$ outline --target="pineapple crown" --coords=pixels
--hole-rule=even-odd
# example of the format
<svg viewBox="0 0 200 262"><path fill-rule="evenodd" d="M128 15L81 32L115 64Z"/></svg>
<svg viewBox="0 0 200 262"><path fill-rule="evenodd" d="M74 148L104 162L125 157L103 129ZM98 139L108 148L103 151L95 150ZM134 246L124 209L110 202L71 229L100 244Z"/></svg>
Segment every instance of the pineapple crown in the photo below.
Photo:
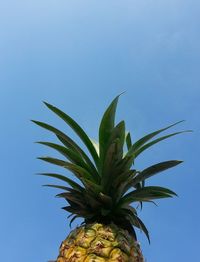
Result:
<svg viewBox="0 0 200 262"><path fill-rule="evenodd" d="M44 186L51 187L64 190L55 196L63 198L69 203L63 209L69 212L71 217L70 225L78 217L82 217L86 223L93 222L110 223L114 223L127 230L137 239L135 229L137 228L143 231L149 240L149 234L147 228L139 217L137 211L139 205L142 209L143 202L149 202L155 204L154 200L176 196L176 193L169 189L157 186L145 186L145 180L161 172L180 164L183 161L173 160L157 163L141 171L134 169L134 160L145 150L161 141L176 135L186 132L190 132L190 130L176 132L154 139L158 135L162 132L182 122L180 121L161 129L146 135L133 143L130 132L125 132L125 122L122 121L115 125L115 115L118 101L120 94L111 103L103 115L99 128L99 142L97 143L90 139L86 133L79 124L68 115L56 107L48 103L44 102L47 107L63 120L67 125L71 127L83 142L90 154L90 156L73 140L66 134L53 126L43 122L32 120L37 125L55 134L57 138L61 143L59 144L48 142L36 142L54 149L63 155L64 159L60 159L49 157L39 157L38 159L60 166L70 171L80 182L76 182L67 175L55 173L40 173L39 175L46 176L60 180L68 185L59 185L49 184ZM140 204L134 207L133 203Z"/></svg>

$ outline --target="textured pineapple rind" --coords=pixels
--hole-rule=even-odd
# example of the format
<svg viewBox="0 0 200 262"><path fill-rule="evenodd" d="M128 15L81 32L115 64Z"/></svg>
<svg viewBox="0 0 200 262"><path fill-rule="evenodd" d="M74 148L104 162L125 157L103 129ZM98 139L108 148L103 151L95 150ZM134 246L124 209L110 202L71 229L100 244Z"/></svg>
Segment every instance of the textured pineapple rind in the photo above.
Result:
<svg viewBox="0 0 200 262"><path fill-rule="evenodd" d="M144 262L139 243L135 241L133 237L127 231L120 228L114 224L105 225L97 223L92 223L94 224L89 224L78 227L72 231L66 239L61 243L59 255L56 262L107 262L105 261L114 262Z"/></svg>

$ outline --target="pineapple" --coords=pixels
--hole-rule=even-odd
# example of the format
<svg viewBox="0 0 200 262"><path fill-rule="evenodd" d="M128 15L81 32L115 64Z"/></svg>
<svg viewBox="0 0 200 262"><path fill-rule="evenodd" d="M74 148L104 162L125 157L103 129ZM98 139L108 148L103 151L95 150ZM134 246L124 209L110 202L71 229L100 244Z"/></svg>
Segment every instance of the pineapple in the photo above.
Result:
<svg viewBox="0 0 200 262"><path fill-rule="evenodd" d="M52 132L56 136L60 143L42 142L36 142L54 149L63 155L63 159L59 159L51 157L38 157L42 160L62 167L66 170L70 171L76 179L74 179L70 176L56 173L41 173L40 175L58 179L64 183L60 185L49 184L44 186L56 188L63 191L56 196L66 200L68 204L63 209L70 213L69 217L71 217L70 226L75 219L79 217L84 219L83 223L71 232L67 238L61 244L57 262L138 262L143 262L144 260L139 243L137 242L136 229L139 229L144 232L150 243L149 233L146 227L138 215L138 207L142 208L143 202L155 203L154 200L176 196L176 193L169 189L158 186L150 186L145 184L147 179L169 168L174 167L183 162L178 160L173 160L161 162L153 165L142 170L135 169L135 158L145 150L157 143L168 138L187 131L176 132L157 138L153 138L162 132L182 122L180 121L145 136L133 143L130 132L126 132L125 127L125 122L122 121L115 125L115 115L119 97L118 95L111 103L103 115L99 128L99 139L98 143L89 138L83 129L68 115L56 107L48 103L44 102L46 106L69 125L79 137L88 151L87 153L74 141L66 134L58 129L46 123L32 120L37 125Z"/></svg>

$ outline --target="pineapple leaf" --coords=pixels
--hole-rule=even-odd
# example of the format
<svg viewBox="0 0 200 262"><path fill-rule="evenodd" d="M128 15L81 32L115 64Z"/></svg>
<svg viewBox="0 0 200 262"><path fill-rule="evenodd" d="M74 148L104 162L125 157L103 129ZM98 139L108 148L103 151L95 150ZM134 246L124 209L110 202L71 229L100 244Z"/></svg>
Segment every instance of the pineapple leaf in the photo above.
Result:
<svg viewBox="0 0 200 262"><path fill-rule="evenodd" d="M142 230L145 234L150 244L150 240L149 233L146 227L142 221L135 213L136 212L134 212L129 209L122 209L122 213L123 211L126 217L130 222L132 225Z"/></svg>
<svg viewBox="0 0 200 262"><path fill-rule="evenodd" d="M89 193L91 192L86 192L85 194L85 198L87 203L92 209L96 211L97 210L99 210L102 206L102 204L99 199L98 199L91 194Z"/></svg>
<svg viewBox="0 0 200 262"><path fill-rule="evenodd" d="M97 153L91 141L85 132L79 124L75 121L68 115L56 107L46 102L43 103L52 111L62 119L66 123L71 127L83 142L86 146L94 160L98 168L99 161L99 158Z"/></svg>
<svg viewBox="0 0 200 262"><path fill-rule="evenodd" d="M53 173L39 173L38 175L46 176L54 178L56 178L63 181L67 183L72 187L80 192L81 192L85 189L78 184L72 180L68 178L65 176L59 174Z"/></svg>
<svg viewBox="0 0 200 262"><path fill-rule="evenodd" d="M32 122L41 127L48 130L49 131L53 132L64 145L72 149L73 150L83 158L87 163L90 167L91 171L97 176L98 176L97 170L96 169L92 162L85 152L69 137L61 131L54 127L50 125L43 122L32 120L31 120Z"/></svg>
<svg viewBox="0 0 200 262"><path fill-rule="evenodd" d="M114 198L117 202L123 195L123 194L127 192L128 188L130 188L129 184L132 182L133 178L134 177L136 173L135 170L130 170L124 173L123 173L119 176L117 178L113 183L113 190Z"/></svg>
<svg viewBox="0 0 200 262"><path fill-rule="evenodd" d="M102 179L102 184L106 185L105 184L107 181L112 170L113 170L115 154L118 152L116 152L117 146L118 141L119 143L119 139L116 139L113 143L109 145L108 149L105 156L105 159L102 171L102 176L101 181Z"/></svg>
<svg viewBox="0 0 200 262"><path fill-rule="evenodd" d="M117 213L118 214L124 214L126 216L131 216L132 217L136 215L136 214L135 210L131 210L127 208L120 208Z"/></svg>
<svg viewBox="0 0 200 262"><path fill-rule="evenodd" d="M130 167L134 163L134 159L145 150L152 146L153 145L161 141L173 136L187 132L191 132L191 130L185 130L187 131L182 131L173 133L159 138L154 140L151 142L146 144L142 147L137 149L136 151L136 148L134 152L134 145L131 147L125 156L123 160L123 161L128 163Z"/></svg>
<svg viewBox="0 0 200 262"><path fill-rule="evenodd" d="M47 146L54 149L66 157L67 159L73 163L83 167L89 172L91 172L91 170L89 166L86 163L80 156L77 152L69 148L64 147L64 146L53 143L48 142L44 142L38 141L40 142L35 142L46 146Z"/></svg>
<svg viewBox="0 0 200 262"><path fill-rule="evenodd" d="M72 224L74 221L76 219L81 216L75 215L74 215L70 221L69 225L71 229Z"/></svg>
<svg viewBox="0 0 200 262"><path fill-rule="evenodd" d="M91 142L92 142L94 147L95 147L97 153L99 156L99 145L98 141L97 141L94 139L90 138Z"/></svg>
<svg viewBox="0 0 200 262"><path fill-rule="evenodd" d="M77 214L80 214L80 212L83 212L87 210L85 200L84 201L83 197L76 196L73 192L73 194L69 193L60 193L62 194L58 194L57 197L64 198L70 205L72 207L77 210Z"/></svg>
<svg viewBox="0 0 200 262"><path fill-rule="evenodd" d="M93 182L89 179L84 179L83 183L86 189L86 190L92 192L96 197L100 191L101 193L102 188L101 186Z"/></svg>
<svg viewBox="0 0 200 262"><path fill-rule="evenodd" d="M116 167L116 172L117 174L121 174L122 172L129 171L132 165L133 161L134 155L128 156L130 155L126 155L121 161L120 160Z"/></svg>
<svg viewBox="0 0 200 262"><path fill-rule="evenodd" d="M106 216L111 212L110 209L101 208L101 214L102 216Z"/></svg>
<svg viewBox="0 0 200 262"><path fill-rule="evenodd" d="M100 201L101 200L105 206L110 208L111 207L112 207L113 202L111 197L101 192L99 194Z"/></svg>
<svg viewBox="0 0 200 262"><path fill-rule="evenodd" d="M46 184L42 186L46 187L50 187L64 190L68 191L72 189L71 188L63 186L58 185Z"/></svg>
<svg viewBox="0 0 200 262"><path fill-rule="evenodd" d="M157 193L161 193L177 196L177 194L171 190L163 187L155 186L148 186L146 187L140 188L134 191L127 194L126 196L130 194L137 196L138 196L144 193L152 193L150 192L154 193L155 191L155 193L159 192Z"/></svg>
<svg viewBox="0 0 200 262"><path fill-rule="evenodd" d="M140 174L133 178L133 179L131 183L132 186L134 186L138 183L142 182L146 179L152 176L164 171L177 165L183 162L184 161L174 160L170 160L172 161L167 161L156 164L149 167L145 169L141 172L138 173Z"/></svg>
<svg viewBox="0 0 200 262"><path fill-rule="evenodd" d="M56 197L63 198L67 200L67 201L69 200L77 205L81 206L83 209L85 206L85 201L82 194L81 194L77 191L73 191L75 192L70 193L72 192L64 192L56 195Z"/></svg>
<svg viewBox="0 0 200 262"><path fill-rule="evenodd" d="M183 131L177 132L164 136L154 140L151 142L146 144L142 147L135 151L135 155L134 153L135 158L145 150L152 146L153 145L161 141L173 136L184 133L188 132L192 132L192 130L187 130Z"/></svg>
<svg viewBox="0 0 200 262"><path fill-rule="evenodd" d="M81 208L77 205L72 205L74 206L66 206L62 208L64 210L73 214L76 214L81 216L82 217L90 219L92 216L90 212L88 210L84 209L79 209Z"/></svg>
<svg viewBox="0 0 200 262"><path fill-rule="evenodd" d="M130 235L131 233L137 242L137 237L134 227L133 227L131 222L130 219L132 215L130 216L129 212L127 210L119 209L120 210L116 210L118 211L112 214L112 219L116 225L119 225L120 227L125 229L129 231ZM120 233L117 237L117 239L120 243Z"/></svg>
<svg viewBox="0 0 200 262"><path fill-rule="evenodd" d="M126 182L130 177L133 178L134 178L134 177L137 173L137 171L133 169L134 170L130 169L132 170L129 170L119 174L113 181L113 184L112 184L114 188L118 188L121 184L122 183Z"/></svg>
<svg viewBox="0 0 200 262"><path fill-rule="evenodd" d="M88 179L94 182L95 182L95 177L86 170L83 168L79 166L72 163L55 158L49 157L38 157L38 159L45 161L49 163L54 164L60 166L69 170L82 182L85 180L83 179Z"/></svg>
<svg viewBox="0 0 200 262"><path fill-rule="evenodd" d="M182 121L179 121L173 124L159 130L153 132L143 137L137 141L133 144L130 150L130 154L132 154L132 152L134 152L148 141L152 139L153 137L166 130L184 121L185 120L180 120Z"/></svg>
<svg viewBox="0 0 200 262"><path fill-rule="evenodd" d="M135 226L131 228L133 228L136 227L140 229L141 229L141 225L140 225L138 220L136 214L130 210L126 209L120 209L118 214L123 217L125 221L128 221L131 225ZM149 241L149 236L147 233L146 237L147 235L147 237Z"/></svg>
<svg viewBox="0 0 200 262"><path fill-rule="evenodd" d="M129 205L128 205L124 207L123 208L123 209L131 211L133 214L133 215L137 215L137 210L133 207Z"/></svg>
<svg viewBox="0 0 200 262"><path fill-rule="evenodd" d="M80 214L80 211L79 213L77 207L67 206L64 207L62 207L62 209L70 213L75 214Z"/></svg>
<svg viewBox="0 0 200 262"><path fill-rule="evenodd" d="M132 142L130 133L129 131L126 135L126 141L127 149L129 150L131 148L132 144Z"/></svg>
<svg viewBox="0 0 200 262"><path fill-rule="evenodd" d="M109 106L106 110L101 121L99 129L99 144L100 150L99 154L100 154L101 167L102 167L107 150L108 144L112 130L113 130L115 122L115 116L119 95L111 102L111 103Z"/></svg>
<svg viewBox="0 0 200 262"><path fill-rule="evenodd" d="M123 155L123 148L125 140L125 123L126 122L122 121L115 126L111 134L111 138L110 141L111 143L117 139L117 145L116 152L114 160L115 160L115 165L122 159Z"/></svg>
<svg viewBox="0 0 200 262"><path fill-rule="evenodd" d="M134 219L135 217L138 222L140 228L145 234L149 242L150 245L150 238L149 233L146 227L142 221L138 216L134 216Z"/></svg>
<svg viewBox="0 0 200 262"><path fill-rule="evenodd" d="M116 172L115 172L117 164L122 158L123 156L123 148L125 132L125 126L124 121L122 121L115 127L111 133L110 140L108 146L107 153L106 151L105 157L104 164L102 168L102 185L106 192L109 190L114 177Z"/></svg>
<svg viewBox="0 0 200 262"><path fill-rule="evenodd" d="M67 162L66 161L55 158L49 157L38 157L37 159L48 162L49 163L64 167L66 166Z"/></svg>
<svg viewBox="0 0 200 262"><path fill-rule="evenodd" d="M150 200L164 198L168 198L173 196L177 196L176 193L166 188L155 186L150 186L142 188L129 192L131 193L128 193L123 197L119 200L118 206L121 206L129 204L132 202L139 202L137 201L145 202Z"/></svg>
<svg viewBox="0 0 200 262"><path fill-rule="evenodd" d="M180 121L179 121L171 125L154 132L151 133L143 137L134 143L130 148L125 156L125 160L126 158L130 159L130 163L132 164L134 163L134 159L143 151L149 147L161 141L170 137L187 131L178 132L162 137L155 140L145 145L145 143L152 139L153 137L166 130L184 121L184 120ZM143 147L142 148L142 149L139 148Z"/></svg>

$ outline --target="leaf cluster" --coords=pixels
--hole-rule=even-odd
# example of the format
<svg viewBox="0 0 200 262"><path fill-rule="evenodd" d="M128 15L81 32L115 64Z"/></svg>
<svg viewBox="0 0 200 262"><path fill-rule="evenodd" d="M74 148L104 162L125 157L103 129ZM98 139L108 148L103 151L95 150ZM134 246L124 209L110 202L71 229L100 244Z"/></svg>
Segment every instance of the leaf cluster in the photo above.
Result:
<svg viewBox="0 0 200 262"><path fill-rule="evenodd" d="M48 184L44 186L60 189L63 191L55 196L66 199L68 205L62 208L70 213L72 223L77 217L83 217L86 222L90 222L97 221L105 223L114 223L126 229L136 237L135 228L141 229L149 240L149 234L144 224L138 216L136 207L131 204L139 203L141 207L143 202L153 202L157 199L176 197L176 193L169 189L157 186L145 186L146 180L153 176L170 168L174 167L182 162L178 160L171 160L155 164L140 171L134 168L135 159L144 151L161 141L181 133L190 132L189 130L171 133L157 138L153 138L183 121L180 121L161 129L146 135L133 143L130 132L126 132L125 123L123 120L115 125L115 117L119 96L114 99L106 110L102 118L99 128L99 142L94 142L77 122L68 115L56 107L46 102L43 102L47 107L67 124L78 136L86 147L87 152L80 147L75 141L62 131L46 123L38 121L32 120L37 125L53 133L57 138L60 143L45 142L39 141L38 143L53 149L60 153L64 159L59 159L51 157L38 157L42 160L61 167L65 170L69 170L79 182L75 182L68 173L64 175L56 173L41 173L40 175L51 177L61 181L62 185Z"/></svg>

